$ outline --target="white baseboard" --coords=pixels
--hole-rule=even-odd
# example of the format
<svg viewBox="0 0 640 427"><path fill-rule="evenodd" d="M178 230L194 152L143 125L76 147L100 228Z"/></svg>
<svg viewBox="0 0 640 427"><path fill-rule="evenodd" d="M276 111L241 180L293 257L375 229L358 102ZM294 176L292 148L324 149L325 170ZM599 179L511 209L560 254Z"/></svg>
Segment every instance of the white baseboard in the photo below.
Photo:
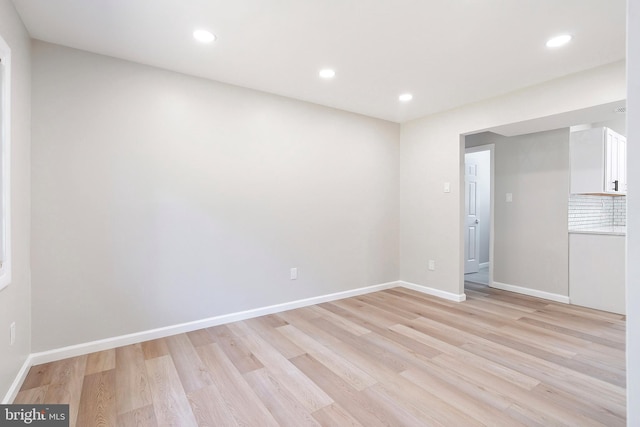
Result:
<svg viewBox="0 0 640 427"><path fill-rule="evenodd" d="M482 262L484 263L479 263L479 268L482 268L489 267L489 262Z"/></svg>
<svg viewBox="0 0 640 427"><path fill-rule="evenodd" d="M561 295L533 289L519 286L502 283L493 281L489 286L494 288L513 292L536 297L553 301L568 304L571 302L568 296Z"/></svg>
<svg viewBox="0 0 640 427"><path fill-rule="evenodd" d="M458 294L440 290L434 288L403 281L399 281L400 286L423 293L445 299L457 302L461 302L466 300L466 296L464 293Z"/></svg>
<svg viewBox="0 0 640 427"><path fill-rule="evenodd" d="M248 319L294 309L321 303L360 295L400 286L400 282L390 282L381 284L304 299L238 312L217 316L169 326L84 343L55 349L31 354L31 361L33 365L41 364L86 354L164 337L219 325Z"/></svg>
<svg viewBox="0 0 640 427"><path fill-rule="evenodd" d="M463 302L466 298L466 294L456 294L424 286L402 281L396 281L294 301L250 310L222 315L194 321L123 335L30 354L27 358L3 400L3 404L12 402L17 394L31 367L36 365L137 343L233 322L327 302L375 292L400 286L430 295L457 302Z"/></svg>
<svg viewBox="0 0 640 427"><path fill-rule="evenodd" d="M1 403L4 404L9 404L13 402L19 391L30 369L33 364L31 354L26 359L13 382L4 397Z"/></svg>

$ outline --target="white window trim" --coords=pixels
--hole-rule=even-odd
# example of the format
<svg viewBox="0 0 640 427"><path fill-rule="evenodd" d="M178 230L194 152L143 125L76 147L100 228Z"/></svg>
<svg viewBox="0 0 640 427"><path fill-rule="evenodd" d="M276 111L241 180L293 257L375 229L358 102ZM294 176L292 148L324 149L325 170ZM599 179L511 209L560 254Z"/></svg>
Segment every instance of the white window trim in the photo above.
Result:
<svg viewBox="0 0 640 427"><path fill-rule="evenodd" d="M1 168L2 178L2 210L0 220L0 227L3 227L4 242L0 242L0 244L4 244L3 251L4 257L0 271L0 291L11 283L11 209L10 176L11 154L10 150L11 130L11 50L2 37L0 37L0 67L2 67L2 92L1 107L2 133L0 136L0 145L2 164Z"/></svg>

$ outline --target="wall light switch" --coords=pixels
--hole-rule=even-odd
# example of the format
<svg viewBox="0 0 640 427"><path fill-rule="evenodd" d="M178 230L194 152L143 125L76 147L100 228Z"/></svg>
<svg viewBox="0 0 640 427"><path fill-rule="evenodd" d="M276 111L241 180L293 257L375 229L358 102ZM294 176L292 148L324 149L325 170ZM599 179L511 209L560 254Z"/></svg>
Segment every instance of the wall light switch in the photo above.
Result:
<svg viewBox="0 0 640 427"><path fill-rule="evenodd" d="M444 192L446 193L450 193L451 189L450 188L450 184L449 182L445 182L444 185Z"/></svg>
<svg viewBox="0 0 640 427"><path fill-rule="evenodd" d="M290 271L290 279L292 280L296 280L298 277L298 273L297 268L291 268Z"/></svg>
<svg viewBox="0 0 640 427"><path fill-rule="evenodd" d="M435 270L435 260L429 260L428 263L428 270L433 271Z"/></svg>
<svg viewBox="0 0 640 427"><path fill-rule="evenodd" d="M513 197L512 193L506 193L506 202L511 202L513 201Z"/></svg>

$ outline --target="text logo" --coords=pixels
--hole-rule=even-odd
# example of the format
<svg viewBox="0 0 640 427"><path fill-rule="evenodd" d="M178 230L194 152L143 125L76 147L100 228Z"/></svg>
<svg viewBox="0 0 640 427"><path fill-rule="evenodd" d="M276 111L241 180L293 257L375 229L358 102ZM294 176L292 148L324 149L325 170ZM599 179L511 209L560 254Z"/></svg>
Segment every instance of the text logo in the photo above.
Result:
<svg viewBox="0 0 640 427"><path fill-rule="evenodd" d="M18 405L0 405L0 427L28 426L43 427L69 427L69 405L64 404Z"/></svg>

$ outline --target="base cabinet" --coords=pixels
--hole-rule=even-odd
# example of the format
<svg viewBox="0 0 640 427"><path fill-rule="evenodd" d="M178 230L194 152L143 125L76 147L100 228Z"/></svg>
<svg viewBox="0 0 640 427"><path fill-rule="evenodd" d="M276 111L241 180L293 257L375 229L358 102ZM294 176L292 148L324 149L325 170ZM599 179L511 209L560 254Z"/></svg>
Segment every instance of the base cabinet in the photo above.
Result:
<svg viewBox="0 0 640 427"><path fill-rule="evenodd" d="M597 309L620 314L626 314L625 301L625 236L570 233L569 238L569 295L571 304Z"/></svg>

